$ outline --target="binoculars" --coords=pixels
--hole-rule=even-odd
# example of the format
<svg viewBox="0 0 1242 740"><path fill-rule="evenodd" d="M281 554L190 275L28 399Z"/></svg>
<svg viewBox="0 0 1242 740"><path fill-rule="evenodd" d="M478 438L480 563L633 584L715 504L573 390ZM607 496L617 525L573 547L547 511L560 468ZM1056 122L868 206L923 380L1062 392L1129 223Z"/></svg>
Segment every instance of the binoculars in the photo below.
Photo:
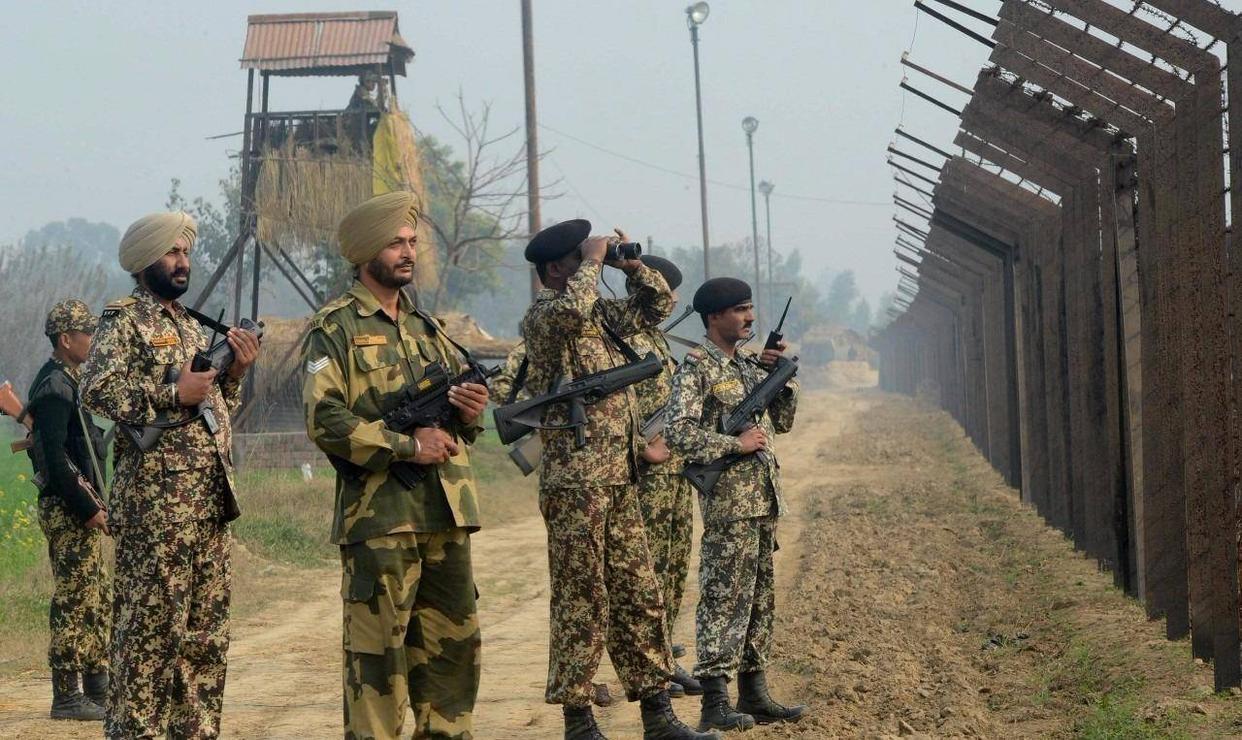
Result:
<svg viewBox="0 0 1242 740"><path fill-rule="evenodd" d="M608 244L604 257L605 261L631 260L639 258L642 253L641 243L637 242L621 242L617 241Z"/></svg>

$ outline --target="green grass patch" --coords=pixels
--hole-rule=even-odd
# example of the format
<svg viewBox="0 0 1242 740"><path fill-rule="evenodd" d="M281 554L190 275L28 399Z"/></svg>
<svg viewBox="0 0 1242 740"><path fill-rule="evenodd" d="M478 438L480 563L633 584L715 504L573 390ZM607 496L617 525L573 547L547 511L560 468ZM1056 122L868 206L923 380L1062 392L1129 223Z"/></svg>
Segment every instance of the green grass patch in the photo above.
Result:
<svg viewBox="0 0 1242 740"><path fill-rule="evenodd" d="M244 471L238 474L237 480L242 517L232 524L235 537L258 556L300 566L322 566L327 561L336 562L339 550L329 539L333 512L334 482L332 469L326 467L315 471L312 481L304 481L299 471L271 470Z"/></svg>

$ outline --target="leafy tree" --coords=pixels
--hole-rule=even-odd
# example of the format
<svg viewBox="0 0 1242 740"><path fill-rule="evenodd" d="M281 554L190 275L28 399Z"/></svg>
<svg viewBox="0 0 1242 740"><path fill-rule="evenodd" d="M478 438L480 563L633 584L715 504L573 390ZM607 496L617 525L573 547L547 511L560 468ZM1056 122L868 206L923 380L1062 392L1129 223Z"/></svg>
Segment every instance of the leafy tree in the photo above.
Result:
<svg viewBox="0 0 1242 740"><path fill-rule="evenodd" d="M77 260L111 266L115 265L120 233L115 226L101 222L92 222L79 217L73 217L63 221L57 221L48 223L38 229L29 231L19 242L20 248L25 249L55 248L65 246L73 247L78 256Z"/></svg>
<svg viewBox="0 0 1242 740"><path fill-rule="evenodd" d="M872 312L868 301L864 298L860 298L856 304L849 324L852 329L864 337L868 334L872 318Z"/></svg>
<svg viewBox="0 0 1242 740"><path fill-rule="evenodd" d="M853 271L847 270L836 275L831 282L825 301L824 314L829 322L842 325L850 325L854 312L854 304L859 296Z"/></svg>

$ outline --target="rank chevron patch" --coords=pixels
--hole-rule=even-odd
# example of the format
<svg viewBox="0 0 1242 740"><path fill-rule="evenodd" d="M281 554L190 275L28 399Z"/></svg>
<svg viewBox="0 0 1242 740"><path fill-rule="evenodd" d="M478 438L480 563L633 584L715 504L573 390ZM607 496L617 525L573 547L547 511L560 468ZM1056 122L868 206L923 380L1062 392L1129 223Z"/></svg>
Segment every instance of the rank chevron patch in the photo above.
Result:
<svg viewBox="0 0 1242 740"><path fill-rule="evenodd" d="M310 374L315 374L323 369L328 365L329 360L326 356L313 360L307 360L306 371Z"/></svg>

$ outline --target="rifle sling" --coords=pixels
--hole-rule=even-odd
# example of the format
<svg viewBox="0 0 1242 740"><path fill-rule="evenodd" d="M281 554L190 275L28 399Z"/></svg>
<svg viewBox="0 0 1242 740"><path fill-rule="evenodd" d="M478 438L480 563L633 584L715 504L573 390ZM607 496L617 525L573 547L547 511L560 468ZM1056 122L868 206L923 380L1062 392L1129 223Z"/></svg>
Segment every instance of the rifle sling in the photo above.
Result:
<svg viewBox="0 0 1242 740"><path fill-rule="evenodd" d="M477 364L470 352L466 348L451 337L441 329L431 316L415 306L414 313L417 315L427 324L431 327L432 333L441 337L459 352L463 357L469 366L473 366Z"/></svg>
<svg viewBox="0 0 1242 740"><path fill-rule="evenodd" d="M520 389L524 386L529 367L529 358L524 354L512 384L510 391L506 400L505 405L512 405L515 401Z"/></svg>
<svg viewBox="0 0 1242 740"><path fill-rule="evenodd" d="M222 335L226 335L233 328L188 306L183 306L187 314L205 327L217 332Z"/></svg>

